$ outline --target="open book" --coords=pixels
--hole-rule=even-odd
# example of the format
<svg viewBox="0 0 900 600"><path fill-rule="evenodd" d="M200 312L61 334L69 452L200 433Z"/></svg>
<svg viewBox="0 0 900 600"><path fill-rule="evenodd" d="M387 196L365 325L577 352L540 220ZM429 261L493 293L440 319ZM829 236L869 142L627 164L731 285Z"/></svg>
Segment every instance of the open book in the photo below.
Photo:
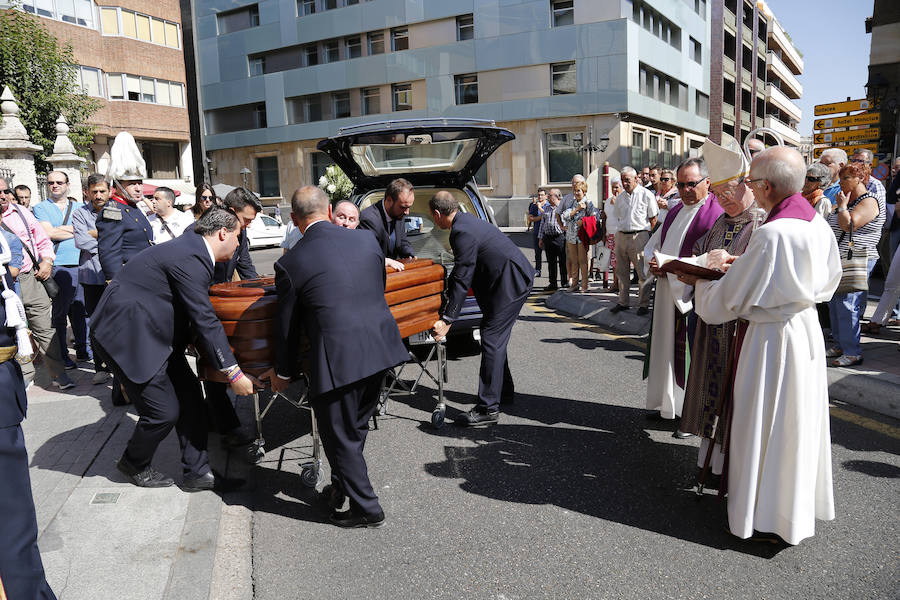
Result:
<svg viewBox="0 0 900 600"><path fill-rule="evenodd" d="M707 254L697 256L680 258L676 256L669 255L654 251L654 256L661 271L677 275L684 274L696 276L702 279L711 280L717 280L724 276L725 272L706 268Z"/></svg>

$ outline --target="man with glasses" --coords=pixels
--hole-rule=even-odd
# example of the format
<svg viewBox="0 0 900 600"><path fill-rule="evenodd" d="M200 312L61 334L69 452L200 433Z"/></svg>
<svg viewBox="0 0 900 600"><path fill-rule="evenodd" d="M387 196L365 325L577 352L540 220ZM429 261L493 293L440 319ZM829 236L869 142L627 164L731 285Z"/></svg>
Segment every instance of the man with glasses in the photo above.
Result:
<svg viewBox="0 0 900 600"><path fill-rule="evenodd" d="M633 265L638 274L639 296L639 305L638 314L643 315L649 313L650 293L649 286L645 286L644 249L650 237L650 232L657 224L658 209L654 194L640 185L638 175L633 167L627 166L621 170L621 176L623 191L616 197L614 205L614 216L617 229L615 241L616 265L616 273L619 283L618 304L610 310L614 314L629 308L630 294L631 269Z"/></svg>
<svg viewBox="0 0 900 600"><path fill-rule="evenodd" d="M55 256L53 277L59 288L59 292L52 302L52 324L56 328L58 341L66 369L76 369L76 363L69 358L67 343L67 318L71 325L75 341L76 359L80 361L91 361L92 357L88 344L87 327L85 315L83 290L78 283L78 269L80 252L75 246L72 216L79 204L69 196L69 179L66 173L59 171L51 171L47 177L50 198L35 205L33 209L34 216L38 220L53 243Z"/></svg>
<svg viewBox="0 0 900 600"><path fill-rule="evenodd" d="M832 174L831 183L823 189L823 193L830 201L832 206L836 205L836 199L837 195L840 190L839 179L839 170L848 163L848 158L846 152L840 148L830 148L823 151L820 157L819 162L829 168Z"/></svg>
<svg viewBox="0 0 900 600"><path fill-rule="evenodd" d="M2 213L2 226L18 237L25 249L22 266L18 278L22 300L32 335L39 349L44 356L44 361L54 385L63 391L75 385L66 374L62 360L61 349L51 322L52 312L51 300L42 282L51 277L55 256L52 243L43 228L29 211L22 208L13 201L13 193L8 180L0 177L0 209ZM22 365L23 375L27 384L34 380L35 368L32 361Z"/></svg>

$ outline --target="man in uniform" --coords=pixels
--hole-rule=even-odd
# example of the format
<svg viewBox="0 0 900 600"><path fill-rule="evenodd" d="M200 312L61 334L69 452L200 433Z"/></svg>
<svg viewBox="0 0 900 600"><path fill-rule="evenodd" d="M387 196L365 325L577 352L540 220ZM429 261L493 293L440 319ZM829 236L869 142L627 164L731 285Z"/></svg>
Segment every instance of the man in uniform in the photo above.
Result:
<svg viewBox="0 0 900 600"><path fill-rule="evenodd" d="M450 243L454 256L454 266L448 281L447 301L440 320L436 321L432 329L436 340L445 337L453 322L458 316L469 289L472 289L483 314L481 326L482 354L479 378L478 402L475 407L457 418L457 423L464 426L491 424L498 422L500 403L514 401L514 385L507 359L507 347L513 326L524 303L532 289L534 271L527 259L514 243L496 227L469 214L460 212L458 203L449 192L441 191L434 195L429 202L432 220L440 229L450 229Z"/></svg>
<svg viewBox="0 0 900 600"><path fill-rule="evenodd" d="M372 231L382 249L384 256L391 259L414 258L413 249L406 237L406 227L404 217L408 215L415 199L415 194L412 184L405 179L399 178L390 182L386 189L384 199L363 210L360 216L359 228Z"/></svg>
<svg viewBox="0 0 900 600"><path fill-rule="evenodd" d="M278 341L277 366L262 377L269 379L274 392L284 390L293 374L303 329L309 341L309 391L323 446L333 475L328 504L335 509L330 518L331 522L342 527L378 527L384 524L385 516L370 482L363 452L370 419L376 410L381 382L385 371L407 360L409 356L384 297L385 279L384 257L374 236L330 224L331 210L325 193L314 185L296 190L292 198L292 220L303 236L292 249L274 264L279 306L280 335ZM337 512L347 495L350 510Z"/></svg>
<svg viewBox="0 0 900 600"><path fill-rule="evenodd" d="M217 482L210 469L206 448L207 426L199 382L187 363L184 347L196 336L195 343L213 367L223 372L237 395L250 395L255 386L236 363L223 328L212 307L208 292L215 262L230 260L238 243L239 222L231 212L212 207L201 216L194 229L171 241L150 249L131 260L108 286L95 310L92 326L93 348L120 380L139 415L139 421L124 453L117 466L134 484L143 487L162 487L172 485L173 481L150 466L156 448L175 426L181 447L185 490L226 489L230 482Z"/></svg>

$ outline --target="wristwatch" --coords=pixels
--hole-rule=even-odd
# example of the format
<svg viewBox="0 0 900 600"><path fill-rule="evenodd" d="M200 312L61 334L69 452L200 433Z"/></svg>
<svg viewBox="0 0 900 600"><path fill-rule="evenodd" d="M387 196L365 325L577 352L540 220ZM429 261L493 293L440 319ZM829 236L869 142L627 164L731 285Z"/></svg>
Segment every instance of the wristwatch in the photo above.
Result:
<svg viewBox="0 0 900 600"><path fill-rule="evenodd" d="M837 207L835 211L837 213L843 212L847 212L850 210L846 207Z"/></svg>

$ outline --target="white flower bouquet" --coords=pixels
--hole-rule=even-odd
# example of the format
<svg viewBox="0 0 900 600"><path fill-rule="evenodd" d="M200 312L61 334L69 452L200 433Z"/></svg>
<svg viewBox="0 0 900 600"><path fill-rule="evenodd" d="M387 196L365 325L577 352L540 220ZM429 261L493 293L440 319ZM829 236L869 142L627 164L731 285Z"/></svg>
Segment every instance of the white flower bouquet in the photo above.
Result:
<svg viewBox="0 0 900 600"><path fill-rule="evenodd" d="M336 165L331 165L326 168L325 175L321 176L318 182L318 186L326 192L332 204L349 199L354 187L351 181L341 169Z"/></svg>

